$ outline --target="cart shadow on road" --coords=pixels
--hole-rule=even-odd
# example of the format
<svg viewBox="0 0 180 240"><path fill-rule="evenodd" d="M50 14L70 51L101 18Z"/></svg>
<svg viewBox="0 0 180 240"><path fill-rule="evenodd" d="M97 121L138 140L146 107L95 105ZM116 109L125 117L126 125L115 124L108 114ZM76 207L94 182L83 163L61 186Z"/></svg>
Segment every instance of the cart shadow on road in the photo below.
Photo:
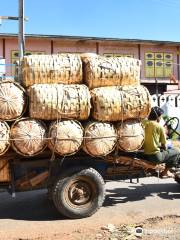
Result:
<svg viewBox="0 0 180 240"><path fill-rule="evenodd" d="M66 218L58 213L54 206L52 202L48 200L47 195L47 191L45 190L36 190L38 191L34 191L17 193L16 198L13 199L7 192L0 193L0 219L13 219L20 220L39 221L62 220L63 220L67 219Z"/></svg>
<svg viewBox="0 0 180 240"><path fill-rule="evenodd" d="M113 206L119 204L122 206L122 203L130 202L139 201L143 200L149 197L153 197L157 196L163 199L170 200L176 199L180 199L180 185L175 183L159 184L155 183L157 184L140 184L142 185L131 184L126 188L122 188L106 189L106 197L105 201L103 205L104 207L109 206Z"/></svg>
<svg viewBox="0 0 180 240"><path fill-rule="evenodd" d="M12 199L8 193L4 192L0 193L0 219L11 219L31 221L39 221L68 220L68 219L59 214L53 205L54 204L47 199L47 190L36 190L38 191L33 191L18 193L15 199ZM145 199L149 197L157 196L160 198L168 200L180 199L180 185L175 183L160 184L156 183L157 184L143 184L139 185L133 184L128 184L127 187L123 187L119 188L107 185L106 192L106 198L103 206L108 207L116 205L122 206L123 203L129 202L140 201Z"/></svg>

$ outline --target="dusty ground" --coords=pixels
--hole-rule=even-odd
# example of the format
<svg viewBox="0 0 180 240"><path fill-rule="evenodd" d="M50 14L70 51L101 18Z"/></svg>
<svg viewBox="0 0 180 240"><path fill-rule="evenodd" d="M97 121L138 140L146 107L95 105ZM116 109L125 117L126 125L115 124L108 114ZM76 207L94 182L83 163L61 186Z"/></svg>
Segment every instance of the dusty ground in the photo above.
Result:
<svg viewBox="0 0 180 240"><path fill-rule="evenodd" d="M170 179L160 180L156 178L141 179L139 184L134 183L115 181L108 182L106 186L107 192L107 196L105 200L104 205L97 213L90 217L85 219L69 220L59 214L53 206L47 199L45 190L35 191L17 194L16 199L12 199L7 193L0 193L0 240L94 240L102 239L106 240L129 239L136 239L136 230L143 230L143 239L148 240L160 240L164 239L175 240L180 240L180 185ZM143 229L136 229L139 225Z"/></svg>
<svg viewBox="0 0 180 240"><path fill-rule="evenodd" d="M126 225L126 224L118 226L111 225L103 227L102 227L100 231L90 238L84 236L84 239L98 240L128 240L133 239L154 240L179 240L180 238L180 217L176 216L165 216L163 217L156 217L148 219L143 222L141 222L134 224L130 224Z"/></svg>

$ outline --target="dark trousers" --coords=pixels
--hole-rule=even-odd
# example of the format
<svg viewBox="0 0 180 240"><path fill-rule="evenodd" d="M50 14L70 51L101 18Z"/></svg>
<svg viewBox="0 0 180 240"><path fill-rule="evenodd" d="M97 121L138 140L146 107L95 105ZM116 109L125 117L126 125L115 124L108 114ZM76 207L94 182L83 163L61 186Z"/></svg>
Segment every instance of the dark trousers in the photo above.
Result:
<svg viewBox="0 0 180 240"><path fill-rule="evenodd" d="M180 150L176 148L170 148L172 149L162 150L159 152L155 154L147 155L145 153L145 159L151 162L158 163L156 164L165 163L167 167L171 168L172 167L176 167L179 163L180 165Z"/></svg>

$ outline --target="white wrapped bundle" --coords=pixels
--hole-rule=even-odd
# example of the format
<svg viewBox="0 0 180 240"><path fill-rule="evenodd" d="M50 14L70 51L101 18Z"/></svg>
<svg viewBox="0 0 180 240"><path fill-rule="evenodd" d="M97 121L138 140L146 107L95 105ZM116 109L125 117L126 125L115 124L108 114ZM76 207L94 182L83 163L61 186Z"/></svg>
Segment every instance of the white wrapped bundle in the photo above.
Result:
<svg viewBox="0 0 180 240"><path fill-rule="evenodd" d="M23 113L25 109L26 105L26 98L25 91L18 83L14 82L6 81L8 82L1 82L0 85L0 119L2 120L11 121L16 119L20 117Z"/></svg>
<svg viewBox="0 0 180 240"><path fill-rule="evenodd" d="M143 144L144 140L144 130L142 125L140 121L134 119L132 120L128 120L119 124L117 127L118 141L118 148L123 151L129 152L131 151L135 151L141 148Z"/></svg>
<svg viewBox="0 0 180 240"><path fill-rule="evenodd" d="M38 154L42 152L45 148L47 144L47 142L46 137L47 139L46 128L45 126L41 121L37 120L28 118L24 118L17 121L12 125L11 130L12 146L15 151L21 155L26 156L33 156Z"/></svg>
<svg viewBox="0 0 180 240"><path fill-rule="evenodd" d="M128 119L139 118L144 118L148 116L150 112L151 108L151 102L150 95L147 89L143 86L139 86L135 87L131 86L117 87L106 87L96 88L91 91L92 102L93 106L93 110L92 114L95 119L101 121L119 121Z"/></svg>
<svg viewBox="0 0 180 240"><path fill-rule="evenodd" d="M0 155L2 155L9 149L10 143L10 129L7 123L3 121L0 121Z"/></svg>
<svg viewBox="0 0 180 240"><path fill-rule="evenodd" d="M91 122L93 123L89 123L85 128L84 138L83 145L83 150L87 153L92 156L100 157L101 156L105 156L112 152L114 149L116 145L117 141L117 134L115 129L113 125L109 123L95 122Z"/></svg>
<svg viewBox="0 0 180 240"><path fill-rule="evenodd" d="M140 71L141 61L137 59L126 57L108 57L96 55L91 56L93 57L82 57L84 69L84 79L89 88L91 89L99 87L108 86L120 86L139 85L140 83Z"/></svg>
<svg viewBox="0 0 180 240"><path fill-rule="evenodd" d="M51 124L49 130L49 138L51 138L48 145L51 150L59 154L60 155L70 155L74 154L80 149L83 139L83 129L81 125L78 121L72 120L66 120L62 121L56 121Z"/></svg>
<svg viewBox="0 0 180 240"><path fill-rule="evenodd" d="M52 84L35 84L29 88L30 104L29 105L30 117L38 119L53 120L62 119L60 118L71 119L84 120L88 119L90 112L91 105L90 102L90 94L87 86L83 85L74 85Z"/></svg>
<svg viewBox="0 0 180 240"><path fill-rule="evenodd" d="M35 55L25 56L22 63L23 75L23 85L27 87L38 83L53 83L74 84L81 83L82 81L82 64L80 56L77 54L55 54L53 55Z"/></svg>

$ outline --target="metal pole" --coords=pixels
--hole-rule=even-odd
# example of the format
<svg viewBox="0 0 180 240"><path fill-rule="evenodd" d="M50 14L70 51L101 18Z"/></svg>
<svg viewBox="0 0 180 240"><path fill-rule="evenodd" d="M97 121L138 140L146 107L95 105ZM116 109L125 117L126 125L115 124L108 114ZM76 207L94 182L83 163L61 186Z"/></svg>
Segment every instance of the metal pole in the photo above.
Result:
<svg viewBox="0 0 180 240"><path fill-rule="evenodd" d="M24 35L24 0L19 0L19 34L18 38L19 46L19 57L21 61L24 55L25 38Z"/></svg>
<svg viewBox="0 0 180 240"><path fill-rule="evenodd" d="M156 89L156 93L157 99L159 94L158 87L158 81L156 77L155 78L155 83Z"/></svg>
<svg viewBox="0 0 180 240"><path fill-rule="evenodd" d="M18 37L19 53L19 70L18 75L20 84L22 81L22 70L21 63L24 56L25 46L24 28L24 0L19 0L19 32Z"/></svg>

